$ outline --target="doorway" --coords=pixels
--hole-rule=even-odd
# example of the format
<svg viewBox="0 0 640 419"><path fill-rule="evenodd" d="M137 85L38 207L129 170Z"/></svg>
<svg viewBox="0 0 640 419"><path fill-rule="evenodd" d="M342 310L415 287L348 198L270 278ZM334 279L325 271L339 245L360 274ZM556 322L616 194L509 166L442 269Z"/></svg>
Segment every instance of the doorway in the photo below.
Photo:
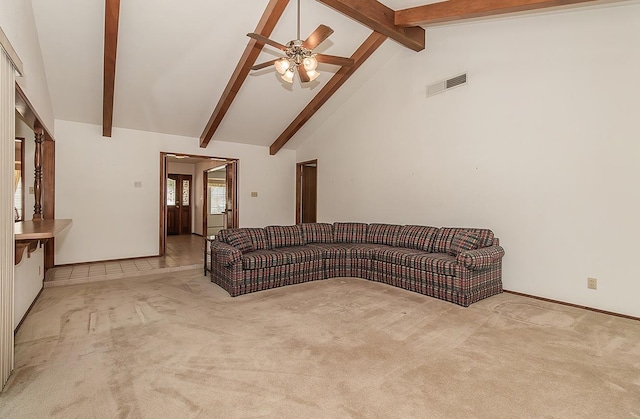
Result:
<svg viewBox="0 0 640 419"><path fill-rule="evenodd" d="M235 180L237 175L237 166L235 161L227 161L220 165L207 170L203 171L204 198L203 215L203 231L206 236L216 236L220 230L227 228L234 228L238 226L237 211L234 207L233 203L237 201L236 196Z"/></svg>
<svg viewBox="0 0 640 419"><path fill-rule="evenodd" d="M161 152L160 156L159 239L159 256L168 256L167 251L174 252L179 244L191 236L204 244L203 240L194 236L206 236L207 232L205 212L208 202L206 183L201 174L212 168L224 166L228 186L225 191L225 209L226 221L234 226L238 226L237 185L237 159ZM171 238L171 243L167 244L167 237Z"/></svg>
<svg viewBox="0 0 640 419"><path fill-rule="evenodd" d="M169 174L167 180L166 186L167 206L167 235L191 234L192 182L192 175Z"/></svg>
<svg viewBox="0 0 640 419"><path fill-rule="evenodd" d="M296 224L305 223L312 223L317 221L317 159L296 164Z"/></svg>

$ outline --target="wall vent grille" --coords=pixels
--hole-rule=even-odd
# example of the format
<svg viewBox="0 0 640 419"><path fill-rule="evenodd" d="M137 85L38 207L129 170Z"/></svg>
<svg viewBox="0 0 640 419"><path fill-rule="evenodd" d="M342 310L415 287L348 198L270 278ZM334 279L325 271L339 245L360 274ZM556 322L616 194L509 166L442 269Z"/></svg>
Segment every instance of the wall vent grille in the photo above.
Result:
<svg viewBox="0 0 640 419"><path fill-rule="evenodd" d="M450 89L464 85L467 83L467 75L466 73L451 78L446 80L441 81L428 86L427 87L427 97L435 95L443 92Z"/></svg>

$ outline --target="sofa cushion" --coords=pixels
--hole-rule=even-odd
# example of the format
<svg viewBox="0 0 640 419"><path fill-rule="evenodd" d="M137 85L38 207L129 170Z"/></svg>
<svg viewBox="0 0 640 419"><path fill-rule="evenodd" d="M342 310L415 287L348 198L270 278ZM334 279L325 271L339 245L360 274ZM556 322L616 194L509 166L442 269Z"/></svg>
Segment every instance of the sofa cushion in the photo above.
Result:
<svg viewBox="0 0 640 419"><path fill-rule="evenodd" d="M365 259L372 258L373 253L381 247L388 248L388 246L381 245L365 244L335 243L331 244L318 244L308 245L308 247L314 247L320 249L325 259L348 258L356 258Z"/></svg>
<svg viewBox="0 0 640 419"><path fill-rule="evenodd" d="M398 265L406 265L406 258L409 256L422 255L426 254L424 252L416 249L410 249L399 247L381 247L377 249L372 253L373 260L376 260Z"/></svg>
<svg viewBox="0 0 640 419"><path fill-rule="evenodd" d="M406 266L424 271L451 276L455 276L456 274L457 263L456 258L450 255L442 253L421 253L423 254L409 255L405 258L406 262Z"/></svg>
<svg viewBox="0 0 640 419"><path fill-rule="evenodd" d="M248 233L252 243L255 250L263 250L267 249L267 250L271 248L268 237L266 231L262 228L244 228Z"/></svg>
<svg viewBox="0 0 640 419"><path fill-rule="evenodd" d="M365 243L367 238L367 229L368 225L364 223L349 222L345 223L340 222L336 222L333 227L334 235L334 243Z"/></svg>
<svg viewBox="0 0 640 419"><path fill-rule="evenodd" d="M433 248L433 241L439 229L435 227L412 225L407 225L402 227L399 234L397 246L405 248L421 250L428 252L431 252Z"/></svg>
<svg viewBox="0 0 640 419"><path fill-rule="evenodd" d="M449 255L456 256L464 251L473 250L477 249L479 244L479 239L477 235L471 232L467 231L460 231L456 233L452 240L451 246L448 252Z"/></svg>
<svg viewBox="0 0 640 419"><path fill-rule="evenodd" d="M370 244L381 244L391 246L396 246L400 231L402 226L398 225L382 224L369 224L367 231L367 238L366 242Z"/></svg>
<svg viewBox="0 0 640 419"><path fill-rule="evenodd" d="M291 226L269 226L265 228L271 247L275 249L276 248L292 246L301 246L305 244L302 234L302 231L299 225L295 225Z"/></svg>
<svg viewBox="0 0 640 419"><path fill-rule="evenodd" d="M242 255L242 265L243 269L250 270L254 269L267 268L288 264L289 262L289 257L284 253L271 250L258 250L252 252L246 253Z"/></svg>
<svg viewBox="0 0 640 419"><path fill-rule="evenodd" d="M254 247L248 232L247 230L242 228L240 229L228 229L224 230L223 236L227 243L232 246L244 253L256 250Z"/></svg>
<svg viewBox="0 0 640 419"><path fill-rule="evenodd" d="M287 257L288 263L300 263L323 259L323 250L317 247L307 246L293 246L277 249L273 250L277 252L284 253Z"/></svg>
<svg viewBox="0 0 640 419"><path fill-rule="evenodd" d="M306 244L321 243L333 243L333 225L328 223L302 223L301 226L304 240Z"/></svg>
<svg viewBox="0 0 640 419"><path fill-rule="evenodd" d="M459 231L466 231L477 235L479 240L478 248L490 246L493 244L494 233L488 229L464 228L454 228L444 227L439 229L434 240L434 245L432 251L436 253L447 253L450 251L453 238Z"/></svg>

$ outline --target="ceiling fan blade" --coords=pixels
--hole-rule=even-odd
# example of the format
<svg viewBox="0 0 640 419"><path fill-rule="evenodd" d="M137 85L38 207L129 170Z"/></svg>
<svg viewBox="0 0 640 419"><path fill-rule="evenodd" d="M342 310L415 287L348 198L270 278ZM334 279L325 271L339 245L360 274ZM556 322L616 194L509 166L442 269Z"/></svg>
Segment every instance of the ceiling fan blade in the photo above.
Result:
<svg viewBox="0 0 640 419"><path fill-rule="evenodd" d="M322 54L316 54L315 56L316 60L320 63L332 64L335 65L348 67L353 65L355 61L351 58L348 58L330 55Z"/></svg>
<svg viewBox="0 0 640 419"><path fill-rule="evenodd" d="M300 81L304 83L311 81L309 77L302 64L301 64L297 66L298 73L300 78Z"/></svg>
<svg viewBox="0 0 640 419"><path fill-rule="evenodd" d="M280 60L280 58L277 58L275 59L255 65L251 67L251 70L257 70L265 68L273 65L276 61Z"/></svg>
<svg viewBox="0 0 640 419"><path fill-rule="evenodd" d="M303 46L307 49L312 50L329 37L334 31L330 27L321 24L314 32L310 34L308 38L303 42Z"/></svg>
<svg viewBox="0 0 640 419"><path fill-rule="evenodd" d="M286 46L283 45L259 34L253 33L248 33L247 36L259 42L270 45L284 51L287 49Z"/></svg>

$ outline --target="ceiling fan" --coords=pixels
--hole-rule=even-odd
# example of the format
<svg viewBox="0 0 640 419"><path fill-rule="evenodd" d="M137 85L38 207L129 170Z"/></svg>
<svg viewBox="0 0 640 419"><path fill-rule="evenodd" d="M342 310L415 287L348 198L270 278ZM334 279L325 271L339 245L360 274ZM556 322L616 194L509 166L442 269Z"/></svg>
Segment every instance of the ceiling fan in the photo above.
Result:
<svg viewBox="0 0 640 419"><path fill-rule="evenodd" d="M306 83L316 79L320 75L316 69L319 62L329 64L341 66L350 66L354 64L354 59L330 55L314 53L313 50L330 36L334 31L329 27L322 24L303 41L300 38L300 0L297 0L297 38L289 42L285 45L275 41L256 33L250 33L246 35L260 43L268 44L281 50L286 56L255 65L250 70L258 70L273 65L280 75L283 80L289 83L293 83L294 73L296 68L302 83Z"/></svg>

